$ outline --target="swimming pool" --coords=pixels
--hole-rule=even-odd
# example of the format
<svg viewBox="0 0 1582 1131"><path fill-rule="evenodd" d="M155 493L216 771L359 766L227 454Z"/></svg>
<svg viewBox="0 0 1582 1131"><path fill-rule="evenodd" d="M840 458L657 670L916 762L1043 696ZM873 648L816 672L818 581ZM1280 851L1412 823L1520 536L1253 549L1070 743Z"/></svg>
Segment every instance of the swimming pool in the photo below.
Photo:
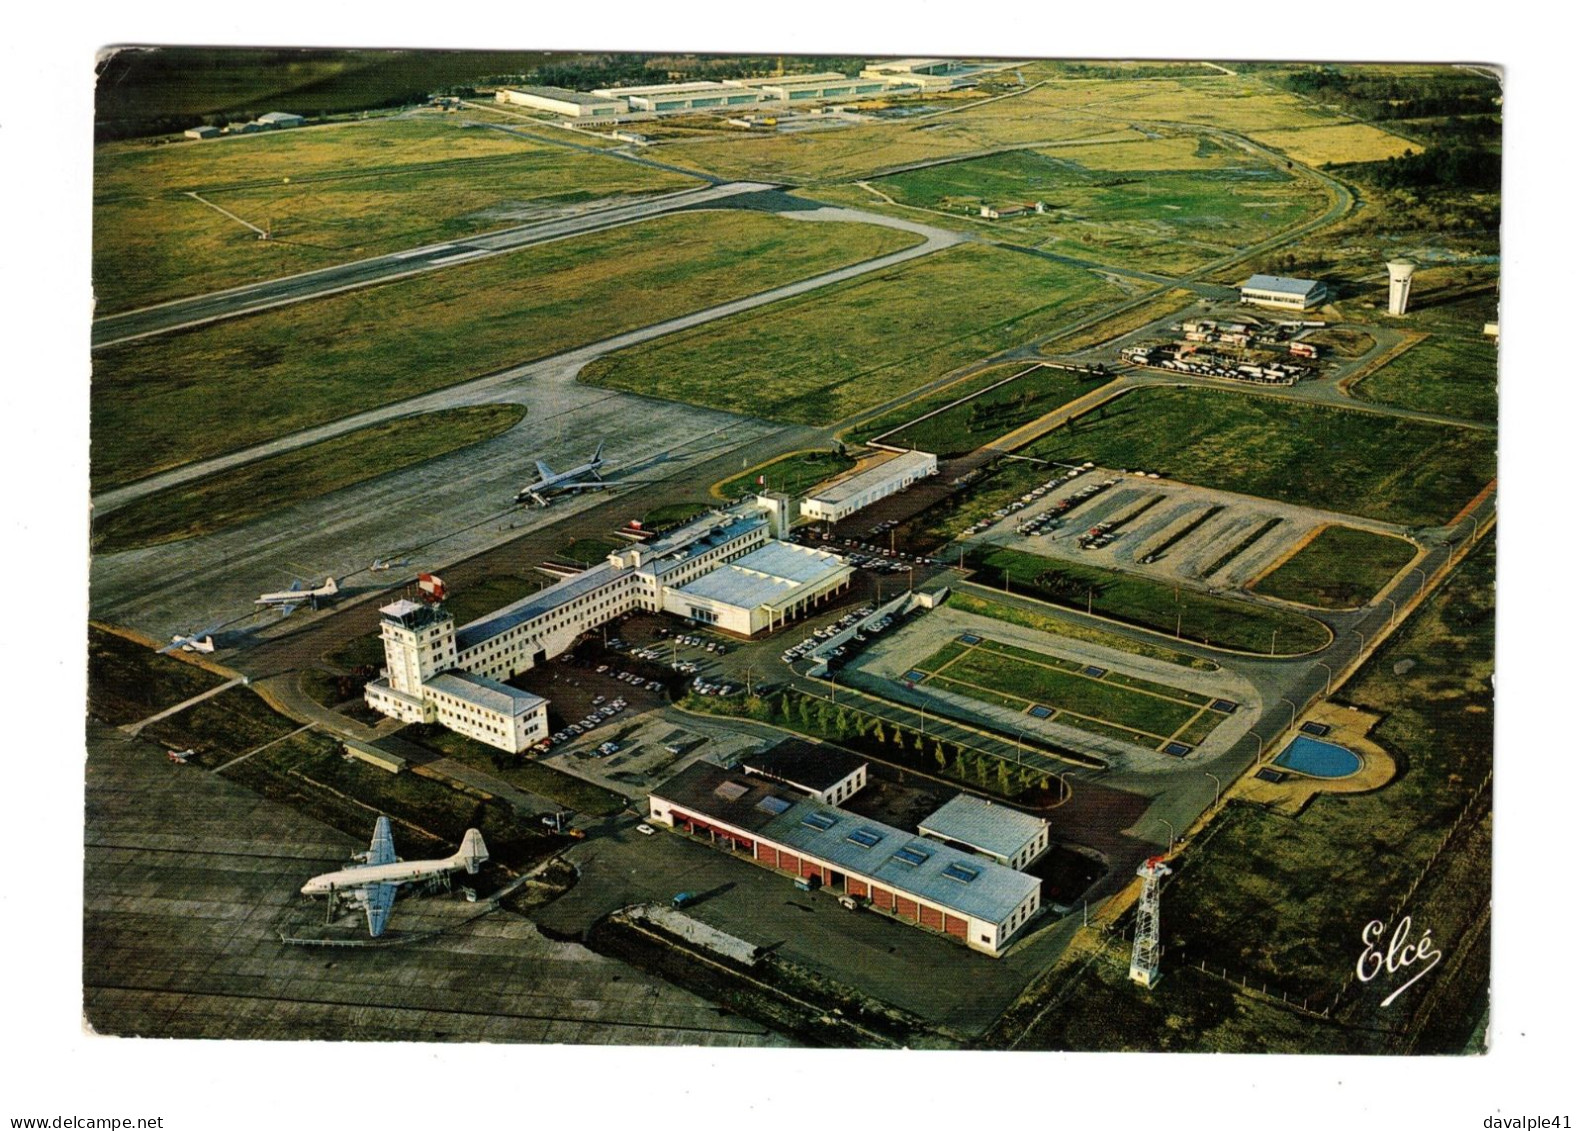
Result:
<svg viewBox="0 0 1582 1131"><path fill-rule="evenodd" d="M1314 777L1327 778L1342 778L1357 772L1362 766L1362 759L1349 749L1329 742L1321 741L1299 734L1274 761L1276 765Z"/></svg>

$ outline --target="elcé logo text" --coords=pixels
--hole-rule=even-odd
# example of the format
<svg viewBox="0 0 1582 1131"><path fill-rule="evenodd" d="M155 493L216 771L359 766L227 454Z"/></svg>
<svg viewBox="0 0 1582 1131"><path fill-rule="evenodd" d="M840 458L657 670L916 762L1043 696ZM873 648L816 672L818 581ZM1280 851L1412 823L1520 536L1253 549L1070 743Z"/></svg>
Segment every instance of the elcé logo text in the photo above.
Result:
<svg viewBox="0 0 1582 1131"><path fill-rule="evenodd" d="M1361 932L1364 949L1357 961L1356 970L1358 979L1365 983L1370 982L1382 972L1393 975L1424 963L1410 978L1387 996L1380 1005L1386 1009L1407 989L1437 965L1443 953L1435 946L1429 929L1425 928L1415 942L1411 941L1413 928L1411 916L1404 916L1384 943L1385 925L1381 920L1370 921Z"/></svg>

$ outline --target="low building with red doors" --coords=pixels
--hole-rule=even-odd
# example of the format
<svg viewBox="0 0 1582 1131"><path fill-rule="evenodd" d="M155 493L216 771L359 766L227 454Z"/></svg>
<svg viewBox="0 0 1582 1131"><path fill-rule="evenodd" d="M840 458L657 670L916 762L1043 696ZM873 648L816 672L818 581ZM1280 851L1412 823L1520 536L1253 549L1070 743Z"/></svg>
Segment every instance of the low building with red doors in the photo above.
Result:
<svg viewBox="0 0 1582 1131"><path fill-rule="evenodd" d="M649 819L710 842L717 849L738 853L759 864L866 901L867 905L901 920L960 940L972 949L998 958L1040 907L1039 880L982 857L833 807L770 779L699 762L686 769L651 792Z"/></svg>

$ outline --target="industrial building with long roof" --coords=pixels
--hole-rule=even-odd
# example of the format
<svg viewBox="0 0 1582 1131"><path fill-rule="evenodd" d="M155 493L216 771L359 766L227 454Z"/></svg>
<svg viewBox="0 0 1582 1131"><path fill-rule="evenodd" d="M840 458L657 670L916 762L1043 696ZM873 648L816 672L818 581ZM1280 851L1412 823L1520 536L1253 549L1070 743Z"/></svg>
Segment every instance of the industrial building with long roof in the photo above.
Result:
<svg viewBox="0 0 1582 1131"><path fill-rule="evenodd" d="M1033 877L977 855L831 806L765 777L697 762L650 792L649 819L708 840L717 847L744 854L761 865L799 877L816 878L822 886L867 901L868 905L906 922L956 938L972 949L998 958L1018 932L1035 915L1040 904L1040 882Z"/></svg>

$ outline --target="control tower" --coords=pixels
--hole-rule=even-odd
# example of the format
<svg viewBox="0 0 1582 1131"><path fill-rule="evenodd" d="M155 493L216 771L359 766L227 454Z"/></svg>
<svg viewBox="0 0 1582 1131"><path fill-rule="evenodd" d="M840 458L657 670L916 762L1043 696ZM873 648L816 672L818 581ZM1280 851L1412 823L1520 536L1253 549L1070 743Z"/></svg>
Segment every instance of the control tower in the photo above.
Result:
<svg viewBox="0 0 1582 1131"><path fill-rule="evenodd" d="M1386 265L1389 273L1389 292L1388 313L1392 315L1405 315L1410 295L1412 279L1416 264L1409 260L1397 259L1389 261Z"/></svg>

